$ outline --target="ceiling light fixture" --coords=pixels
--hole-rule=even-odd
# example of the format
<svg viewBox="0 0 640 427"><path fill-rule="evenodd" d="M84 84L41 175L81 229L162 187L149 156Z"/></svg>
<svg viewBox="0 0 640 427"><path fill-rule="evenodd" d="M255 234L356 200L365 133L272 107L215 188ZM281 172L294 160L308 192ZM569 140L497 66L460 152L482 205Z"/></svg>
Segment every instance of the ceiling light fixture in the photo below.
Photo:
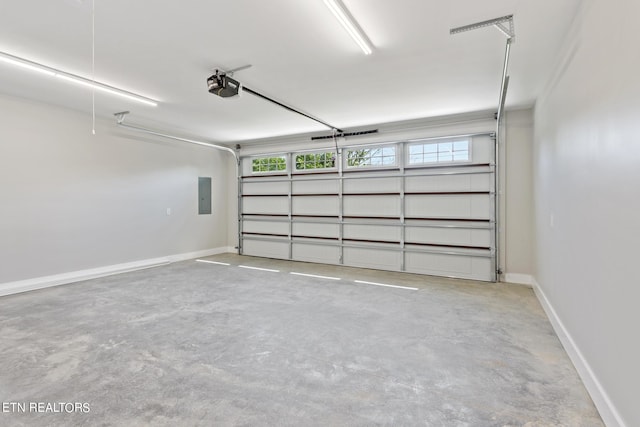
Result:
<svg viewBox="0 0 640 427"><path fill-rule="evenodd" d="M89 87L98 90L152 106L157 106L158 102L150 98L96 81L44 65L39 63L15 56L4 52L0 52L0 61L13 65L52 76L58 77L64 80L83 86Z"/></svg>
<svg viewBox="0 0 640 427"><path fill-rule="evenodd" d="M371 43L366 35L344 5L341 0L323 0L325 4L338 20L360 48L361 48L365 55L370 55L372 52L372 47Z"/></svg>
<svg viewBox="0 0 640 427"><path fill-rule="evenodd" d="M0 52L0 61L16 66L24 68L29 70L39 72L51 76L55 76L55 72L52 71L47 68L39 67L36 64L5 53Z"/></svg>

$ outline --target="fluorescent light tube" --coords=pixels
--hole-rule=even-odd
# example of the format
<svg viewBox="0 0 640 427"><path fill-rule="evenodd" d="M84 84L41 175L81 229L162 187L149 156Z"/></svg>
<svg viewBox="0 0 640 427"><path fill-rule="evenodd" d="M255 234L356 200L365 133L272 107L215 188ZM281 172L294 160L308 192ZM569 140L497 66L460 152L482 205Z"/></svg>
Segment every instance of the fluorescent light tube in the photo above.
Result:
<svg viewBox="0 0 640 427"><path fill-rule="evenodd" d="M93 88L100 91L108 93L153 106L157 106L157 102L139 95L113 87L78 76L61 72L55 74L55 76L67 81L80 85Z"/></svg>
<svg viewBox="0 0 640 427"><path fill-rule="evenodd" d="M27 69L45 74L49 76L54 76L73 83L98 90L152 106L157 106L158 102L152 99L90 79L41 64L0 51L0 61Z"/></svg>
<svg viewBox="0 0 640 427"><path fill-rule="evenodd" d="M23 60L20 58L0 52L0 61L16 66L24 68L51 76L55 75L54 71L38 66L40 64L32 63L31 61Z"/></svg>
<svg viewBox="0 0 640 427"><path fill-rule="evenodd" d="M365 55L370 55L372 52L371 44L365 34L340 0L324 0L325 4L360 48L361 48Z"/></svg>

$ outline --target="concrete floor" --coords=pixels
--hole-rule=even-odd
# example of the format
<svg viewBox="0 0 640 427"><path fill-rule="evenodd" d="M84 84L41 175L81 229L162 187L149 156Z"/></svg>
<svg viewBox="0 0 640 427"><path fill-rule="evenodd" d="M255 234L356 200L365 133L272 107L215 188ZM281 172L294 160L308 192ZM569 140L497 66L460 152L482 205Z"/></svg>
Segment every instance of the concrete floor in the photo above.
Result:
<svg viewBox="0 0 640 427"><path fill-rule="evenodd" d="M224 255L206 259L228 262L228 266L191 261L0 298L0 402L86 402L91 406L88 413L36 413L0 412L0 425L51 426L58 425L277 426L404 426L603 426L601 419L530 288L511 285L478 283L404 274ZM353 279L419 288L415 290L357 284ZM288 274L292 271L340 277L339 281ZM282 270L271 272L239 268L239 264Z"/></svg>

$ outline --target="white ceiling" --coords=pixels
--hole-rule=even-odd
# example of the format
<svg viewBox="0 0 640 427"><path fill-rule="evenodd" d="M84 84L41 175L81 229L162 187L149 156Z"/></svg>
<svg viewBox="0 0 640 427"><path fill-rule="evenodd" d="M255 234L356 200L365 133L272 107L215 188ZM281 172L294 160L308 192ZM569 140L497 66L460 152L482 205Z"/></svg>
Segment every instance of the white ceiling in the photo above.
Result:
<svg viewBox="0 0 640 427"><path fill-rule="evenodd" d="M512 49L507 107L532 106L551 70L566 32L580 4L580 0L343 0L375 46L373 54L365 57L320 0L193 0L169 1L95 0L95 79L161 101L158 107L150 107L108 95L96 94L96 114L110 118L116 111L131 110L127 121L185 135L193 135L221 143L327 130L324 126L245 93L242 97L224 99L207 93L206 80L216 67L232 68L252 63L252 68L236 73L234 77L249 87L343 129L358 126L496 108L506 38L492 27L452 36L448 35L450 28L514 13L516 41ZM0 50L79 75L91 77L91 0L25 0L0 2ZM91 91L0 62L0 92L91 112Z"/></svg>

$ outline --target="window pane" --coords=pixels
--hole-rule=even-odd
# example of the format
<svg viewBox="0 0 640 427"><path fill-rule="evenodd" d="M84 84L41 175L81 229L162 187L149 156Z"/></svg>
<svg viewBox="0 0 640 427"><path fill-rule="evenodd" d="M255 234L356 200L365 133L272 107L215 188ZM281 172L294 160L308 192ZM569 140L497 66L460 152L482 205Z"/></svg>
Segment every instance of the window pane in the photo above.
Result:
<svg viewBox="0 0 640 427"><path fill-rule="evenodd" d="M296 170L309 170L331 168L335 168L335 155L333 151L327 151L329 152L312 153L296 155ZM351 162L351 157L354 155L352 151L348 151L347 154L348 158L348 162Z"/></svg>
<svg viewBox="0 0 640 427"><path fill-rule="evenodd" d="M439 143L438 146L438 152L441 153L451 153L453 150L453 145L451 142L447 142L445 143Z"/></svg>
<svg viewBox="0 0 640 427"><path fill-rule="evenodd" d="M391 166L396 164L396 146L390 146L386 147L380 147L370 148L354 149L346 151L347 157L347 167L353 167L363 168L370 167L376 167ZM331 155L330 159L328 158L327 163L335 166L335 153L327 152L327 156Z"/></svg>
<svg viewBox="0 0 640 427"><path fill-rule="evenodd" d="M437 153L425 153L424 158L424 162L427 163L433 163L438 161Z"/></svg>
<svg viewBox="0 0 640 427"><path fill-rule="evenodd" d="M423 155L421 154L413 154L410 156L409 163L412 164L418 164L423 162Z"/></svg>
<svg viewBox="0 0 640 427"><path fill-rule="evenodd" d="M263 158L258 158L252 159L252 172L268 172L286 170L287 168L286 161L284 157L265 157Z"/></svg>
<svg viewBox="0 0 640 427"><path fill-rule="evenodd" d="M432 144L427 144L423 145L424 153L436 153L438 150L438 144L430 143Z"/></svg>
<svg viewBox="0 0 640 427"><path fill-rule="evenodd" d="M467 140L462 140L464 141L455 141L454 144L454 150L457 151L468 151L469 144Z"/></svg>
<svg viewBox="0 0 640 427"><path fill-rule="evenodd" d="M466 162L470 161L470 139L462 139L464 140L433 142L428 142L421 144L417 143L409 144L408 147L409 154L408 159L408 164L413 165L433 163L441 163Z"/></svg>

